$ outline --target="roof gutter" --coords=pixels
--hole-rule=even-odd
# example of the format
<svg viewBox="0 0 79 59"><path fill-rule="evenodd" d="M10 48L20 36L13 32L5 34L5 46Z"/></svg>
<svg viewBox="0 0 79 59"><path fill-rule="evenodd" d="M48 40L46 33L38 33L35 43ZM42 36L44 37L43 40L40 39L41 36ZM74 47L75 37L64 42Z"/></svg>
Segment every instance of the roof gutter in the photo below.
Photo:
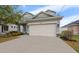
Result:
<svg viewBox="0 0 79 59"><path fill-rule="evenodd" d="M41 21L51 21L56 20L60 20L64 17L60 16L62 17L58 16L54 16L56 17L51 17L45 18L33 19L29 19L23 22L19 22L22 23L28 23Z"/></svg>

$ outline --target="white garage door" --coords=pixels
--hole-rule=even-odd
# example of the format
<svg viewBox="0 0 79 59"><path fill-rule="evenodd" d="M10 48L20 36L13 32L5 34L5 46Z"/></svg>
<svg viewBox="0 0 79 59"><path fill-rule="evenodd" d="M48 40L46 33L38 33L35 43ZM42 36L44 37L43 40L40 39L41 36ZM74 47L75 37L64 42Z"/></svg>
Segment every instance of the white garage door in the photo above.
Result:
<svg viewBox="0 0 79 59"><path fill-rule="evenodd" d="M56 36L56 24L46 24L42 25L30 25L29 28L29 33L30 35L41 36Z"/></svg>

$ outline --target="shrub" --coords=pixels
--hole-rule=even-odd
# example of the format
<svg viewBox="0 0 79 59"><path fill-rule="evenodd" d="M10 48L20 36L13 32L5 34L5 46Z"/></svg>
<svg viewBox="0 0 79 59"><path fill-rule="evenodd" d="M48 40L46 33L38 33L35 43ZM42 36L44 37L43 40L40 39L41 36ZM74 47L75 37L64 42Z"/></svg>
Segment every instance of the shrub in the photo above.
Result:
<svg viewBox="0 0 79 59"><path fill-rule="evenodd" d="M21 32L15 31L11 31L5 34L1 35L0 36L1 37L5 38L13 36L23 35L23 33Z"/></svg>
<svg viewBox="0 0 79 59"><path fill-rule="evenodd" d="M68 31L66 30L61 33L60 38L61 38L65 40L71 40L73 35L71 31Z"/></svg>
<svg viewBox="0 0 79 59"><path fill-rule="evenodd" d="M24 34L23 33L16 31L11 31L7 33L7 36L16 36Z"/></svg>

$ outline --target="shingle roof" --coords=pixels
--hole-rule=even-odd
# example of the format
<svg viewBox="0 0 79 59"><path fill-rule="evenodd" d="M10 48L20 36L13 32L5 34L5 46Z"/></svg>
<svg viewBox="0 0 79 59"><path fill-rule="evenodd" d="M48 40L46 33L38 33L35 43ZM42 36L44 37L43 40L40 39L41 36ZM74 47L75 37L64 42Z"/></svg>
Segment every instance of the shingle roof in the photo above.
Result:
<svg viewBox="0 0 79 59"><path fill-rule="evenodd" d="M70 25L79 25L79 20L72 22L62 27L72 26Z"/></svg>
<svg viewBox="0 0 79 59"><path fill-rule="evenodd" d="M33 16L35 17L28 19L27 17L23 19L26 21L22 21L19 23L25 23L38 21L46 21L59 19L59 20L63 18L62 16L56 16L55 14L55 16L52 14L46 12L48 11L52 12L56 13L56 12L49 10L48 10L44 12L42 11L36 15ZM35 18L41 14L42 13L43 13L49 16L50 17L46 17L42 18L44 17L37 18ZM28 13L27 11L26 15Z"/></svg>
<svg viewBox="0 0 79 59"><path fill-rule="evenodd" d="M41 12L34 16L33 19L34 19L39 15L42 13L43 13L51 17L54 16L45 12L41 11Z"/></svg>
<svg viewBox="0 0 79 59"><path fill-rule="evenodd" d="M57 12L47 9L49 10L44 11L47 12L49 11L55 13Z"/></svg>
<svg viewBox="0 0 79 59"><path fill-rule="evenodd" d="M26 15L29 14L33 16L35 16L31 13L27 12L23 13Z"/></svg>

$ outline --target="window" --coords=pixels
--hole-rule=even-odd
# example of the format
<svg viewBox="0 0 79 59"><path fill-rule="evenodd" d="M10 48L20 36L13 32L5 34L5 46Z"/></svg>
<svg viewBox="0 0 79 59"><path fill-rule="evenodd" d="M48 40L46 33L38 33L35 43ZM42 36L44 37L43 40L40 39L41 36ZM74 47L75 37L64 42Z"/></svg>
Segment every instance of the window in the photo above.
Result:
<svg viewBox="0 0 79 59"><path fill-rule="evenodd" d="M6 25L2 25L2 32L7 31L8 31L8 26Z"/></svg>
<svg viewBox="0 0 79 59"><path fill-rule="evenodd" d="M11 26L11 28L16 28L16 26Z"/></svg>
<svg viewBox="0 0 79 59"><path fill-rule="evenodd" d="M8 31L8 26L4 26L4 30L7 31Z"/></svg>
<svg viewBox="0 0 79 59"><path fill-rule="evenodd" d="M16 28L16 26L13 27Z"/></svg>
<svg viewBox="0 0 79 59"><path fill-rule="evenodd" d="M13 28L13 26L10 27Z"/></svg>
<svg viewBox="0 0 79 59"><path fill-rule="evenodd" d="M59 27L59 24L57 24L57 27Z"/></svg>

